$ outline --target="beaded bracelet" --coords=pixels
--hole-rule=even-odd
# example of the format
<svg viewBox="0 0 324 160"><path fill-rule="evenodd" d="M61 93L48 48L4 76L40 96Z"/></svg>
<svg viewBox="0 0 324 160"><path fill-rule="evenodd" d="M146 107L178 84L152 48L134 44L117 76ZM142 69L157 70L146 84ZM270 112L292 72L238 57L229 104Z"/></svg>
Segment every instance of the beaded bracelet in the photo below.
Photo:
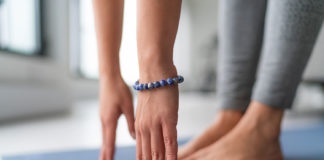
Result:
<svg viewBox="0 0 324 160"><path fill-rule="evenodd" d="M158 88L170 85L174 85L184 82L184 80L183 76L179 75L177 77L173 77L158 81L146 83L139 83L139 81L136 81L134 85L133 86L134 89L138 91L148 90L156 88Z"/></svg>

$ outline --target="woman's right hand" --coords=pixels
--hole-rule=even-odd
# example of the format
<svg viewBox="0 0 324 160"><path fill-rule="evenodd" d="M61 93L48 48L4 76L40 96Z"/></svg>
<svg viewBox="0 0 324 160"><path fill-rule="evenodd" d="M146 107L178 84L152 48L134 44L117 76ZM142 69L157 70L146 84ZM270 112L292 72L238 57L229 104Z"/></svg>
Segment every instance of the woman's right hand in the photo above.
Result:
<svg viewBox="0 0 324 160"><path fill-rule="evenodd" d="M151 90L149 91L141 91L138 95L138 101L136 113L136 120L135 124L136 128L137 154L137 160L177 160L177 132L176 128L178 119L178 86L174 85Z"/></svg>
<svg viewBox="0 0 324 160"><path fill-rule="evenodd" d="M130 91L128 87L122 79L121 77L113 79L106 79L101 77L100 84L100 113L102 128L103 143L102 146L100 160L113 160L115 147L115 142L117 123L119 118L123 113L125 116L128 124L128 128L130 133L133 138L135 138L134 119L134 112L133 107L132 96Z"/></svg>

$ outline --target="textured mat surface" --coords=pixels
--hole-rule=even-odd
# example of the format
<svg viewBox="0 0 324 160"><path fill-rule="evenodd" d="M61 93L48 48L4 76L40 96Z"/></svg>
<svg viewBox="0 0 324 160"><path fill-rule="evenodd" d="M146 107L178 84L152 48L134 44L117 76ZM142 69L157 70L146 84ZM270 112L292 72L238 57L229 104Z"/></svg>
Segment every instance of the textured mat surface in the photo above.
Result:
<svg viewBox="0 0 324 160"><path fill-rule="evenodd" d="M324 160L324 122L316 126L302 129L294 130L284 131L281 138L283 151L285 156L285 160ZM22 155L7 157L3 157L3 160L97 160L99 152L98 149L92 149L90 150L80 150L59 152L47 153L34 154L28 155ZM116 160L135 160L135 149L134 145L129 147L123 147L117 148L116 155ZM182 144L187 140L182 140L178 143Z"/></svg>

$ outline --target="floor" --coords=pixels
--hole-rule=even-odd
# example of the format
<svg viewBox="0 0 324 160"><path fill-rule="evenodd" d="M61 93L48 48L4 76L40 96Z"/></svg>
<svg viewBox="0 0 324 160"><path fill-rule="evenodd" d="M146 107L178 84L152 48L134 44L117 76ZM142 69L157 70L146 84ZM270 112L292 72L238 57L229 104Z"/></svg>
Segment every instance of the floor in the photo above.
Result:
<svg viewBox="0 0 324 160"><path fill-rule="evenodd" d="M100 124L98 114L98 102L95 100L90 100L77 103L68 112L54 115L51 115L2 124L0 124L0 155L13 155L25 153L32 153L52 151L58 151L74 149L85 149L98 148L101 143L101 139ZM180 97L180 105L178 129L179 138L186 137L190 137L198 134L213 120L218 109L215 106L215 95L211 94L182 94ZM286 115L283 125L283 129L286 130L315 124L324 118L322 112L310 112L306 114L301 114L297 111L289 111ZM123 116L119 122L117 133L117 145L122 146L133 145L135 143L128 134L125 120Z"/></svg>

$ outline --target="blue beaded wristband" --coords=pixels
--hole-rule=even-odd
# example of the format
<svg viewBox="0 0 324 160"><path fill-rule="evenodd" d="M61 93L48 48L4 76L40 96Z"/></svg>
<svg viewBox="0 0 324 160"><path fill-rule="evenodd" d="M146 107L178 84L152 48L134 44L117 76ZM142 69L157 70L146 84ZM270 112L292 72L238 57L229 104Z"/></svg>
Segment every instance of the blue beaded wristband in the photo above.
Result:
<svg viewBox="0 0 324 160"><path fill-rule="evenodd" d="M173 77L158 81L146 83L139 83L139 81L136 81L134 85L133 86L134 89L138 91L148 90L156 88L158 88L166 86L174 85L184 82L184 80L183 76L178 75L177 77Z"/></svg>

